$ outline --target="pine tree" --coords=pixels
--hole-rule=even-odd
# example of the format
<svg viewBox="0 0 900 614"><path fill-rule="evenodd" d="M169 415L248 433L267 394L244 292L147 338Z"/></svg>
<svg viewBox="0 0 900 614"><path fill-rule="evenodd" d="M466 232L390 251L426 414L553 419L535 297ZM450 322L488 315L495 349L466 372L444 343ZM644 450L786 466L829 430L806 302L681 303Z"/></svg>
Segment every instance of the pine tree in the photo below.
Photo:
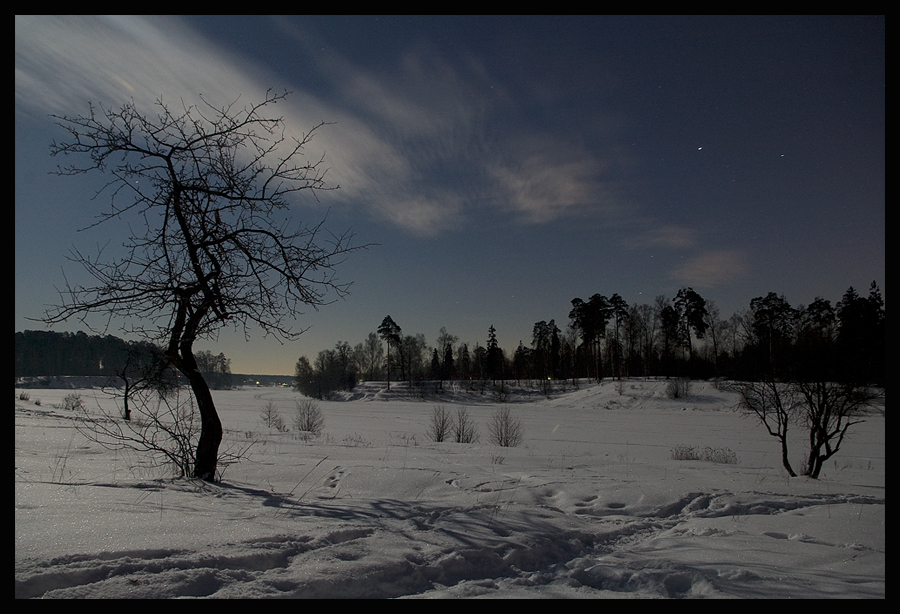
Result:
<svg viewBox="0 0 900 614"><path fill-rule="evenodd" d="M398 353L401 340L401 329L388 314L379 327L378 332L381 337L387 344L387 389L390 390L391 353L390 350L392 346L397 348Z"/></svg>
<svg viewBox="0 0 900 614"><path fill-rule="evenodd" d="M453 349L451 344L447 343L444 347L443 365L442 366L444 379L452 380L454 375L454 366Z"/></svg>
<svg viewBox="0 0 900 614"><path fill-rule="evenodd" d="M489 336L487 345L486 364L486 368L488 377L493 380L502 379L503 377L502 367L503 359L502 351L499 347L496 337L496 329L492 324L489 328Z"/></svg>
<svg viewBox="0 0 900 614"><path fill-rule="evenodd" d="M679 289L674 302L675 308L679 315L679 332L682 342L688 349L690 365L693 365L693 347L691 337L691 331L699 339L703 338L708 326L706 322L708 315L706 308L706 301L690 287Z"/></svg>
<svg viewBox="0 0 900 614"><path fill-rule="evenodd" d="M884 304L877 284L873 281L868 298L863 298L851 286L837 304L838 332L838 350L842 360L842 377L847 380L859 383L884 383L885 373L885 337L886 333L884 309Z"/></svg>

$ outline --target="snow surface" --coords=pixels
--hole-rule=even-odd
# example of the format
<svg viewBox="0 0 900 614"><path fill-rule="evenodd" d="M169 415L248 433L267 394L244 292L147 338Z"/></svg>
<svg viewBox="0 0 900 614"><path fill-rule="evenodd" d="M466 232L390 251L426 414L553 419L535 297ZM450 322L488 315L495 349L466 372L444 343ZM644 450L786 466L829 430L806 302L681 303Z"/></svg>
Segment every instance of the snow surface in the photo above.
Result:
<svg viewBox="0 0 900 614"><path fill-rule="evenodd" d="M133 451L108 451L75 431L72 413L56 407L71 390L30 390L31 400L15 402L15 572L17 597L153 598L158 597L442 598L885 597L885 426L883 405L851 430L842 450L825 465L821 479L789 478L781 467L779 445L759 424L732 411L736 396L695 381L690 398L668 400L663 381L626 380L555 393L553 398L512 396L504 403L523 424L524 443L516 448L502 448L488 443L488 422L499 405L487 394L447 391L439 398L412 401L395 383L391 394L375 383L360 386L343 401L323 402L324 432L314 440L264 427L259 411L272 400L290 425L297 393L285 388L257 388L214 393L226 431L223 448L254 443L246 460L227 467L220 484L170 478ZM479 444L434 443L426 436L433 406L439 402L452 411L465 405L479 426ZM678 445L729 449L737 455L737 464L674 460L671 451ZM115 402L96 389L79 391L89 410L115 409ZM795 467L801 466L804 435L797 426L792 444Z"/></svg>

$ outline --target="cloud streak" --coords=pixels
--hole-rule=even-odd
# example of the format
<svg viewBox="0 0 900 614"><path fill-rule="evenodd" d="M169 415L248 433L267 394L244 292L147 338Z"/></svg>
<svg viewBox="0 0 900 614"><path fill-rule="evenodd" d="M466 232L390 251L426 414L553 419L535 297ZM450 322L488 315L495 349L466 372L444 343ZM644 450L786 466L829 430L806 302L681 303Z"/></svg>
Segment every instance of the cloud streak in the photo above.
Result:
<svg viewBox="0 0 900 614"><path fill-rule="evenodd" d="M670 277L681 284L698 288L710 288L732 282L746 274L748 266L745 254L739 250L721 250L705 252L694 257L672 271Z"/></svg>
<svg viewBox="0 0 900 614"><path fill-rule="evenodd" d="M132 99L143 108L149 108L158 97L173 102L183 99L191 105L201 93L211 100L233 101L238 91L250 95L261 89L260 96L264 91L247 72L235 66L234 59L225 55L176 18L98 17L16 17L16 105L32 114L66 114L83 113L88 100L114 107Z"/></svg>
<svg viewBox="0 0 900 614"><path fill-rule="evenodd" d="M307 130L323 121L336 122L318 131L307 153L313 159L325 153L330 179L342 189L328 195L329 203L337 202L417 236L431 236L499 215L516 224L547 224L566 217L589 217L601 224L636 216L635 206L628 206L611 168L621 170L623 158L611 140L607 151L589 151L575 135L555 133L552 137L516 124L517 98L501 86L476 59L463 55L452 63L426 44L417 45L378 69L363 67L335 53L315 54L322 41L288 22L272 20L272 28L289 37L301 54L305 53L328 86L321 91L291 87L295 84L195 31L184 19L168 17L45 17L16 19L16 106L32 113L84 114L88 100L114 107L132 99L145 110L159 97L172 103L196 103L198 93L214 104L228 104L240 95L248 104L259 99L267 88L281 85L296 92L282 108L288 126ZM658 228L655 241L684 242L666 228Z"/></svg>

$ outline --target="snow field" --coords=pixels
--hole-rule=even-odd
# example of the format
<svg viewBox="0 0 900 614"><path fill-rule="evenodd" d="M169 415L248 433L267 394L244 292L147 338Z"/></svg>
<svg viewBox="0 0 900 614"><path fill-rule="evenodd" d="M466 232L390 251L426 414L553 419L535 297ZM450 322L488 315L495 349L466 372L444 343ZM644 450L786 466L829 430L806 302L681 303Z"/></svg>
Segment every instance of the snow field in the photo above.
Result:
<svg viewBox="0 0 900 614"><path fill-rule="evenodd" d="M523 424L524 443L516 448L501 448L488 443L487 423L498 405L483 396L449 391L434 400L415 401L371 383L355 389L346 401L320 402L325 419L323 434L312 439L263 427L259 414L267 401L273 401L289 425L297 394L287 389L259 388L214 393L227 434L222 447L252 445L244 461L226 468L221 484L174 478L133 451L105 449L75 431L71 413L55 408L71 390L30 390L31 401L16 400L16 597L416 597L543 598L700 597L885 597L885 472L883 408L852 429L841 451L826 465L821 479L787 478L780 465L778 444L759 424L732 411L736 396L695 381L691 397L671 401L665 395L665 382L632 380L588 386L553 397L505 404ZM433 443L426 436L432 407L439 402L452 411L463 402L480 429L478 444ZM672 460L676 445L723 447L736 453L736 464ZM88 408L115 409L114 401L93 390L79 390ZM804 434L795 428L792 455L802 458Z"/></svg>

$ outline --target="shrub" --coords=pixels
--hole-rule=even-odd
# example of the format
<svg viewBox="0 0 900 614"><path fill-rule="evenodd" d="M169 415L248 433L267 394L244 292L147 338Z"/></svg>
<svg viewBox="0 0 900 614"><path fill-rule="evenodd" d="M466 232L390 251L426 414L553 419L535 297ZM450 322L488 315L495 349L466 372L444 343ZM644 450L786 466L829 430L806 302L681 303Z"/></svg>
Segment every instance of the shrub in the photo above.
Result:
<svg viewBox="0 0 900 614"><path fill-rule="evenodd" d="M457 410L457 418L454 430L455 439L457 443L474 443L478 441L478 437L477 428L475 424L471 419L469 415L468 408L462 407Z"/></svg>
<svg viewBox="0 0 900 614"><path fill-rule="evenodd" d="M489 425L490 441L495 444L504 447L514 447L519 445L522 440L522 430L521 421L513 416L508 408L504 407L498 409L493 416Z"/></svg>
<svg viewBox="0 0 900 614"><path fill-rule="evenodd" d="M443 405L437 405L433 407L431 421L428 428L428 435L431 440L435 442L444 442L449 436L452 429L452 418L450 414Z"/></svg>
<svg viewBox="0 0 900 614"><path fill-rule="evenodd" d="M350 447L360 447L367 448L373 446L372 442L365 439L360 435L356 433L344 437L342 441L342 445Z"/></svg>
<svg viewBox="0 0 900 614"><path fill-rule="evenodd" d="M110 450L129 449L151 455L151 466L160 466L171 463L178 477L192 476L196 461L196 447L200 429L198 417L191 395L185 401L177 391L172 398L154 395L140 395L135 398L134 419L126 421L117 419L101 410L96 417L80 411L74 426L89 439ZM219 456L229 462L241 456L228 453Z"/></svg>
<svg viewBox="0 0 900 614"><path fill-rule="evenodd" d="M63 403L63 409L70 411L79 411L84 410L85 407L80 395L76 393L71 393L64 398Z"/></svg>
<svg viewBox="0 0 900 614"><path fill-rule="evenodd" d="M728 464L737 464L737 459L736 454L728 448L720 447L714 448L707 446L701 450L695 447L679 444L671 451L671 458L674 460L699 460L717 463Z"/></svg>
<svg viewBox="0 0 900 614"><path fill-rule="evenodd" d="M293 424L296 430L309 433L314 436L318 436L320 434L324 424L324 417L318 403L310 398L296 401L296 406Z"/></svg>
<svg viewBox="0 0 900 614"><path fill-rule="evenodd" d="M287 428L274 402L268 401L265 407L260 413L260 417L263 421L265 426L269 428L274 428L279 431L284 432L288 429Z"/></svg>
<svg viewBox="0 0 900 614"><path fill-rule="evenodd" d="M669 381L667 385L666 392L667 396L671 399L676 399L686 397L690 395L690 380L683 378L676 378Z"/></svg>

